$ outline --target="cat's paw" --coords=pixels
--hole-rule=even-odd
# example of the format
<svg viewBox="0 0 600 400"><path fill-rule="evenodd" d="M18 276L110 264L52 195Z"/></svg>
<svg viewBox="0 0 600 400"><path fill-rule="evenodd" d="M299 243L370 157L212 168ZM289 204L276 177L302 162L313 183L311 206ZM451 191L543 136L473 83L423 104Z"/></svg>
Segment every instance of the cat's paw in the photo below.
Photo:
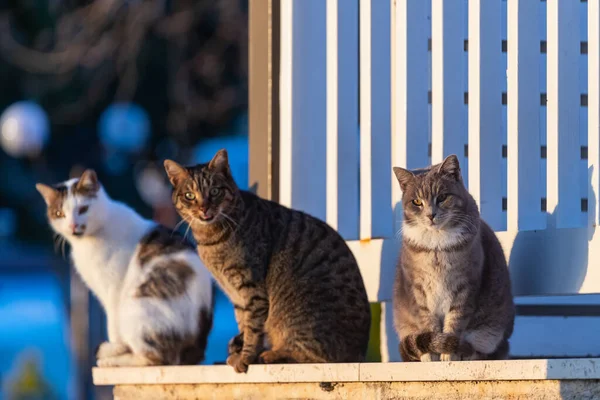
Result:
<svg viewBox="0 0 600 400"><path fill-rule="evenodd" d="M276 364L293 363L295 362L286 352L267 350L261 353L259 357L259 363L264 364Z"/></svg>
<svg viewBox="0 0 600 400"><path fill-rule="evenodd" d="M124 344L120 343L102 342L98 347L96 351L96 358L100 359L118 356L129 352L130 351L129 347Z"/></svg>
<svg viewBox="0 0 600 400"><path fill-rule="evenodd" d="M105 358L98 358L97 361L97 366L101 368L117 367L119 365L117 361L117 357L107 357Z"/></svg>
<svg viewBox="0 0 600 400"><path fill-rule="evenodd" d="M232 366L237 373L246 373L248 369L249 361L244 359L240 353L233 353L228 356L227 361L226 361L228 365Z"/></svg>
<svg viewBox="0 0 600 400"><path fill-rule="evenodd" d="M440 356L439 354L431 353L425 353L420 357L420 361L423 362L427 362L440 361Z"/></svg>
<svg viewBox="0 0 600 400"><path fill-rule="evenodd" d="M228 354L230 355L238 353L241 353L243 346L243 334L241 333L231 338L228 344Z"/></svg>
<svg viewBox="0 0 600 400"><path fill-rule="evenodd" d="M447 354L441 354L440 356L440 360L443 361L460 361L461 359L461 358L458 354L454 353L451 353Z"/></svg>

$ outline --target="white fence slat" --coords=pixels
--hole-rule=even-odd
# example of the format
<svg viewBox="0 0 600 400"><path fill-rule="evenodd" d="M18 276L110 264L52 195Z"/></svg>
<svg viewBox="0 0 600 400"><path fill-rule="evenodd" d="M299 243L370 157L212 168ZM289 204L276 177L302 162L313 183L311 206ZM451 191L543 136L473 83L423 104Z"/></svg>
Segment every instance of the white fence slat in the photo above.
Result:
<svg viewBox="0 0 600 400"><path fill-rule="evenodd" d="M464 146L467 140L467 136L463 114L464 96L463 71L464 43L464 2L453 0L432 0L432 127L432 164L443 161L446 155L456 154L464 166Z"/></svg>
<svg viewBox="0 0 600 400"><path fill-rule="evenodd" d="M360 239L390 236L392 234L393 218L390 205L391 192L390 111L390 2L375 0L360 0L360 168Z"/></svg>
<svg viewBox="0 0 600 400"><path fill-rule="evenodd" d="M502 108L502 79L505 75L502 65L501 44L501 0L469 0L469 103L468 107L469 123L468 135L469 151L469 190L478 203L482 217L495 230L506 230L505 218L502 212L502 134L501 130Z"/></svg>
<svg viewBox="0 0 600 400"><path fill-rule="evenodd" d="M588 217L590 224L597 225L600 221L600 210L599 206L600 192L600 3L597 1L588 1L588 105L587 109L588 115L588 170L591 174L590 179L591 184L588 196Z"/></svg>
<svg viewBox="0 0 600 400"><path fill-rule="evenodd" d="M279 189L279 202L283 205L290 207L292 204L292 153L296 151L292 147L292 108L293 88L292 84L293 70L293 25L294 19L292 1L282 1L280 9L280 22L281 26L280 39L280 102L279 106L280 120Z"/></svg>
<svg viewBox="0 0 600 400"><path fill-rule="evenodd" d="M423 167L428 164L428 139L427 135L429 120L427 100L428 82L428 53L425 44L428 38L428 11L427 2L420 0L407 0L400 2L394 2L392 12L392 121L392 165L411 169ZM395 210L395 231L400 230L402 211L400 204L401 194L400 188L395 176L392 175L392 206Z"/></svg>
<svg viewBox="0 0 600 400"><path fill-rule="evenodd" d="M579 29L579 0L562 0L547 2L547 174L547 211L553 215L549 218L549 224L554 224L558 228L569 228L581 226L581 205L579 172L580 150L579 114L580 104L579 79L580 34Z"/></svg>
<svg viewBox="0 0 600 400"><path fill-rule="evenodd" d="M327 196L327 222L347 240L359 238L359 183L357 178L359 167L358 107L358 0L331 0L327 0L327 182L326 186Z"/></svg>
<svg viewBox="0 0 600 400"><path fill-rule="evenodd" d="M541 212L541 201L539 112L540 106L539 73L540 40L539 35L539 5L537 1L523 0L512 0L507 3L508 47L508 66L507 75L508 79L507 102L508 122L507 153L507 194L507 225L509 230L523 230L544 229L546 220Z"/></svg>
<svg viewBox="0 0 600 400"><path fill-rule="evenodd" d="M281 78L280 88L281 110L281 139L280 156L281 164L280 187L280 199L281 203L307 212L321 219L326 220L326 140L327 136L326 113L326 3L320 0L308 0L296 1L288 0L281 3Z"/></svg>

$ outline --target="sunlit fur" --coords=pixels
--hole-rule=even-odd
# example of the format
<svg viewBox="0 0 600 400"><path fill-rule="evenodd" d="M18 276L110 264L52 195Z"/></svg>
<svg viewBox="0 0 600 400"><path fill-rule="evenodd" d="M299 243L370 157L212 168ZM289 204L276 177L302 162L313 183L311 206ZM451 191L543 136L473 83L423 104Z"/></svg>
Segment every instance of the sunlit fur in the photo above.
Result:
<svg viewBox="0 0 600 400"><path fill-rule="evenodd" d="M512 333L514 320L514 307L508 270L502 249L493 231L480 217L476 203L464 186L457 157L449 155L443 163L413 172L400 168L393 168L403 193L402 200L403 209L402 248L396 274L394 298L394 314L395 326L401 339L400 350L404 361L420 361L475 359L500 359L508 357L508 340Z"/></svg>
<svg viewBox="0 0 600 400"><path fill-rule="evenodd" d="M180 215L190 223L200 256L233 304L240 333L230 340L228 363L238 372L247 372L249 364L260 363L274 364L289 363L357 362L364 360L369 338L370 310L366 290L355 258L342 237L324 222L307 214L261 198L252 193L238 189L231 174L226 150L220 150L209 163L186 168L170 160L165 161L166 171L174 188L173 201Z"/></svg>
<svg viewBox="0 0 600 400"><path fill-rule="evenodd" d="M183 362L177 349L170 348L172 354L166 354L161 338L171 339L175 333L180 338L196 338L202 329L209 329L212 322L212 285L210 275L191 246L181 246L173 251L163 254L156 253L142 260L139 253L146 250L147 244L140 243L152 232L159 232L157 224L140 216L125 204L112 200L98 182L93 171L86 171L81 179L74 179L52 186L38 184L37 188L46 201L50 226L70 244L73 264L85 283L98 298L107 315L109 341L101 345L98 352L98 366L149 365L163 363L178 364ZM159 268L168 268L169 264L186 265L193 270L192 278L185 282L185 292L177 296L163 298L140 295L140 289ZM202 310L210 316L210 322L202 321Z"/></svg>

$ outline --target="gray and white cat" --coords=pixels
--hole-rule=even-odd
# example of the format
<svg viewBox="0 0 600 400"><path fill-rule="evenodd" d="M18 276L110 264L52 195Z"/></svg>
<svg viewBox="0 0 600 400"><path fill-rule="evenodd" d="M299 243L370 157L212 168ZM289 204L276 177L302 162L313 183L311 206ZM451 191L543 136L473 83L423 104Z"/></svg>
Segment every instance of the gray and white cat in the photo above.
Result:
<svg viewBox="0 0 600 400"><path fill-rule="evenodd" d="M200 260L193 245L183 240L182 236L149 220L144 219L126 205L111 199L101 186L94 171L87 169L79 179L73 179L51 186L39 183L35 186L46 202L48 219L53 230L69 242L74 266L92 292L97 296L107 315L109 341L101 344L97 352L98 366L137 366L171 364L196 364L203 360L208 336L212 326L213 312L212 280L209 273Z"/></svg>
<svg viewBox="0 0 600 400"><path fill-rule="evenodd" d="M508 357L509 347L508 340L513 330L515 312L507 264L500 244L491 228L481 219L476 203L463 184L459 163L456 155L450 155L442 163L414 172L395 167L394 171L403 192L402 200L404 216L402 234L402 248L397 268L394 292L394 317L395 327L401 340L400 353L404 361L423 361L481 359L504 359Z"/></svg>

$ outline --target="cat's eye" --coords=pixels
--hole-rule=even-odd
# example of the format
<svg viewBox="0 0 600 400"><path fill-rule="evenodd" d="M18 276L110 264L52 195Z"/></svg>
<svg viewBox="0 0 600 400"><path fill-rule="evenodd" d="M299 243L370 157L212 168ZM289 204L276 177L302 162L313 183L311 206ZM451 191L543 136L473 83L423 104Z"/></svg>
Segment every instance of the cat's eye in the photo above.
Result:
<svg viewBox="0 0 600 400"><path fill-rule="evenodd" d="M62 218L64 215L62 211L60 210L56 210L54 214L56 218Z"/></svg>
<svg viewBox="0 0 600 400"><path fill-rule="evenodd" d="M214 187L216 188L211 188L209 194L214 197L218 196L221 192L221 190L222 189Z"/></svg>
<svg viewBox="0 0 600 400"><path fill-rule="evenodd" d="M89 210L89 206L82 206L79 210L79 215L81 215L85 213Z"/></svg>
<svg viewBox="0 0 600 400"><path fill-rule="evenodd" d="M187 200L193 200L197 197L196 196L194 193L190 192L186 192L185 195L184 195Z"/></svg>
<svg viewBox="0 0 600 400"><path fill-rule="evenodd" d="M444 202L448 197L449 196L445 194L441 194L437 196L437 202L440 203Z"/></svg>
<svg viewBox="0 0 600 400"><path fill-rule="evenodd" d="M422 201L419 199L414 199L412 202L414 205L419 207L423 205Z"/></svg>

